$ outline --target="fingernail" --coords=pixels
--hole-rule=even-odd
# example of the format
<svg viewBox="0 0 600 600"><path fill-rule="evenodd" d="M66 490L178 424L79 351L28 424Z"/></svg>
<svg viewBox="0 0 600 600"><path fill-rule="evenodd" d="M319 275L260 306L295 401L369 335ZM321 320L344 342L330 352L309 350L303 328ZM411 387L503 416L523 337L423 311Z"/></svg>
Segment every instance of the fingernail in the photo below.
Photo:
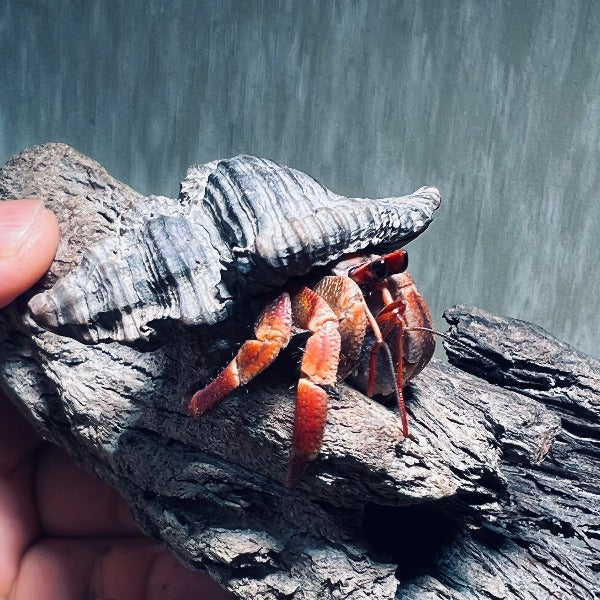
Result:
<svg viewBox="0 0 600 600"><path fill-rule="evenodd" d="M33 199L20 199L0 202L0 260L13 257L19 254L23 247L27 242L32 232L35 232L36 218L44 212L44 204L41 200Z"/></svg>

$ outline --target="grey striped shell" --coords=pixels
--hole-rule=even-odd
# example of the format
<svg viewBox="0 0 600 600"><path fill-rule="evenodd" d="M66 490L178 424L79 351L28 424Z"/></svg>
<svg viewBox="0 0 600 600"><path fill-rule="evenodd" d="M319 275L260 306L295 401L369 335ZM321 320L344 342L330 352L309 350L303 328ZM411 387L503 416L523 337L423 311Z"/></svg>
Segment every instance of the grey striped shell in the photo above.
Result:
<svg viewBox="0 0 600 600"><path fill-rule="evenodd" d="M190 168L177 201L156 197L147 198L124 219L120 236L101 240L89 248L77 267L56 282L53 288L32 298L29 307L33 317L43 327L88 343L111 341L130 343L150 340L161 323L174 319L185 325L211 325L228 318L236 304L247 297L283 285L290 277L304 275L315 266L327 264L345 254L384 246L399 247L416 236L428 226L440 201L438 189L425 186L409 196L371 200L348 198L335 194L302 172L254 156L238 156Z"/></svg>

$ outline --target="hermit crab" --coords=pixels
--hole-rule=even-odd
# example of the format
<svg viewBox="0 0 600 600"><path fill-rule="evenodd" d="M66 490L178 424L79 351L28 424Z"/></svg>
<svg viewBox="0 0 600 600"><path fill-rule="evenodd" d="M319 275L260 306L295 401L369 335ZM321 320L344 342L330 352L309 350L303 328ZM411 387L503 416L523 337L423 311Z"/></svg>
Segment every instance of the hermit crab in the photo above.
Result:
<svg viewBox="0 0 600 600"><path fill-rule="evenodd" d="M215 381L192 396L188 411L201 414L237 385L243 384L268 365L287 342L293 328L308 328L312 334L303 360L299 395L301 401L294 434L290 481L296 481L304 463L318 454L325 416L323 408L329 387L355 370L361 350L366 351L365 330L374 335L374 345L368 357L372 392L382 356L395 363L397 390L406 434L406 417L402 402L402 387L428 361L434 345L426 330L431 325L428 310L406 271L406 253L401 248L428 227L441 200L437 188L424 187L407 196L376 199L349 198L334 193L303 172L254 156L239 156L189 168L177 201L150 195L119 216L119 234L96 242L88 249L78 265L46 291L31 298L29 306L32 317L45 328L89 344L117 342L142 350L183 329L210 337L210 328L232 319L246 319L247 299L266 294L277 296L259 318L255 340L243 344L235 360ZM334 274L308 286L302 284L316 269L334 268Z"/></svg>
<svg viewBox="0 0 600 600"><path fill-rule="evenodd" d="M408 437L408 424L402 389L429 361L434 351L431 316L423 299L418 293L411 277L406 273L407 253L401 249L384 256L346 260L336 266L336 270L348 268L347 275L325 276L312 288L303 286L290 293L284 292L264 309L254 328L255 339L244 342L234 358L215 380L192 396L189 407L191 414L200 416L237 387L245 384L273 363L282 348L288 344L294 329L308 330L311 334L306 344L300 370L292 442L292 449L287 484L291 487L298 482L306 464L317 456L321 447L326 420L329 390L357 369L368 326L372 332L373 342L369 349L367 394L372 397L378 368L378 351L384 351L395 373L394 390L398 400L404 436ZM375 318L370 308L374 306L379 307Z"/></svg>

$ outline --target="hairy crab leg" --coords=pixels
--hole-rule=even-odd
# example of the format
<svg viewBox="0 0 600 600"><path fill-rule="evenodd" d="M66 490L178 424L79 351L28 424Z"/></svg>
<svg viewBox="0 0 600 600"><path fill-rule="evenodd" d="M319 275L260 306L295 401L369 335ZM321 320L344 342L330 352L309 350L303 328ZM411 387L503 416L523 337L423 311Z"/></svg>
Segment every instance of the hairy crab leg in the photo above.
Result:
<svg viewBox="0 0 600 600"><path fill-rule="evenodd" d="M208 385L194 394L189 402L189 412L194 416L201 415L215 405L225 396L238 387L244 385L269 366L288 343L291 337L292 321L292 314L291 303L289 294L283 293L267 306L259 318L255 327L255 333L256 339L246 341L240 348L231 363Z"/></svg>
<svg viewBox="0 0 600 600"><path fill-rule="evenodd" d="M403 299L393 301L389 301L376 319L383 330L382 335L384 341L395 329L396 355L395 375L396 383L396 393L399 410L401 417L404 438L409 436L407 412L403 392L406 381L404 375L404 341L405 325L404 320L400 313L404 311L405 303ZM384 288L387 293L382 294L384 302L391 300L391 296L390 291ZM369 387L371 384L371 369L369 375Z"/></svg>
<svg viewBox="0 0 600 600"><path fill-rule="evenodd" d="M306 465L318 455L322 443L328 408L328 393L325 387L334 387L336 383L341 343L341 338L338 326L338 318L332 309L322 297L308 288L303 288L292 298L292 312L295 326L313 332L307 342L301 365L301 376L299 381L293 433L291 460L286 485L292 487L298 482Z"/></svg>

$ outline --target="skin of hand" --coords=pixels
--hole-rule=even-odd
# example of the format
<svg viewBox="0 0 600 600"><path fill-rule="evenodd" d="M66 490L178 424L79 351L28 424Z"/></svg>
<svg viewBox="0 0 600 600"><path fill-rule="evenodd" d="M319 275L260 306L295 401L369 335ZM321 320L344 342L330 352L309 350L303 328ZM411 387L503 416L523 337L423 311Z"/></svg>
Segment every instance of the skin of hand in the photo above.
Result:
<svg viewBox="0 0 600 600"><path fill-rule="evenodd" d="M189 570L179 563L165 548L144 536L135 524L126 504L113 489L92 475L82 470L61 450L42 440L30 424L0 392L0 600L222 600L233 598L205 574ZM40 200L0 201L0 307L5 306L37 281L49 267L58 248L59 228L55 217Z"/></svg>

